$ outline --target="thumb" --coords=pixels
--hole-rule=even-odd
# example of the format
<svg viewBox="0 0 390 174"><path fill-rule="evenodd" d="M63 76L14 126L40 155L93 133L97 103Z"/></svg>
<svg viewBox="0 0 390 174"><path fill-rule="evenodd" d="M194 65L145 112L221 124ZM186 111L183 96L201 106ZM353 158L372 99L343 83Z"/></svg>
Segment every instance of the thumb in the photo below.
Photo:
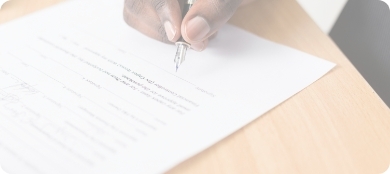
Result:
<svg viewBox="0 0 390 174"><path fill-rule="evenodd" d="M188 42L192 44L201 42L205 40L216 32L222 26L229 20L239 6L243 0L198 0L189 11L184 18L182 22L181 30L183 38Z"/></svg>

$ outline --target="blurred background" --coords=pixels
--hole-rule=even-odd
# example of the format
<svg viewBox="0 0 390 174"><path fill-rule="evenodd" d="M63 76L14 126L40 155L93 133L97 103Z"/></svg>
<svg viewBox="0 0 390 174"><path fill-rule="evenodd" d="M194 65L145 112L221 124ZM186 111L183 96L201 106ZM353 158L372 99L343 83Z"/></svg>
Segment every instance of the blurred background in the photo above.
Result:
<svg viewBox="0 0 390 174"><path fill-rule="evenodd" d="M304 9L324 32L330 36L352 63L388 106L390 106L390 9L387 4L379 0L297 0Z"/></svg>
<svg viewBox="0 0 390 174"><path fill-rule="evenodd" d="M312 18L317 24L324 32L329 33L333 27L335 23L347 2L347 0L296 0Z"/></svg>

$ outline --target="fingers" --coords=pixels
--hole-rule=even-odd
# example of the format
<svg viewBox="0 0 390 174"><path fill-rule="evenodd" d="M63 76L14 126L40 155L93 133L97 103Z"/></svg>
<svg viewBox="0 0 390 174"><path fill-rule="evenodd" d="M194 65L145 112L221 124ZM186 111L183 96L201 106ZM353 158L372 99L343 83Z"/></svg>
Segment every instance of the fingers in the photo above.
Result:
<svg viewBox="0 0 390 174"><path fill-rule="evenodd" d="M243 0L198 0L190 10L187 14L183 20L181 28L182 35L185 40L193 45L203 42L216 32L219 28L229 20L239 6Z"/></svg>
<svg viewBox="0 0 390 174"><path fill-rule="evenodd" d="M144 34L150 37L160 41L168 43L176 41L181 35L180 27L182 18L179 4L177 0L125 0L124 15L124 19L127 24Z"/></svg>
<svg viewBox="0 0 390 174"><path fill-rule="evenodd" d="M256 0L242 0L242 4L241 2L240 7L246 6L247 5L255 1Z"/></svg>
<svg viewBox="0 0 390 174"><path fill-rule="evenodd" d="M193 43L191 46L192 49L196 51L200 51L199 52L204 50L207 46L210 39L211 40L217 36L218 32L215 32L214 34L209 37L209 38L204 40L204 41L196 43Z"/></svg>
<svg viewBox="0 0 390 174"><path fill-rule="evenodd" d="M158 17L159 17L161 22L164 26L167 37L171 42L174 42L180 38L181 34L180 28L181 26L182 17L179 2L176 0L150 0L151 1L150 3L157 13Z"/></svg>
<svg viewBox="0 0 390 174"><path fill-rule="evenodd" d="M123 15L124 19L127 24L145 35L157 40L167 43L169 42L169 41L166 34L165 35L165 30L158 17L156 13L146 12L146 10L138 12L132 11L133 10L125 7Z"/></svg>
<svg viewBox="0 0 390 174"><path fill-rule="evenodd" d="M204 40L204 41L192 44L191 47L192 49L199 52L202 51L207 47L208 43L209 40L208 39Z"/></svg>
<svg viewBox="0 0 390 174"><path fill-rule="evenodd" d="M142 33L150 37L163 42L169 43L177 41L182 35L185 40L191 44L193 49L197 51L201 51L205 49L211 36L213 36L221 26L227 22L234 13L242 1L243 0L198 0L182 21L182 17L180 7L180 2L184 2L184 0L125 0L124 17L126 23Z"/></svg>

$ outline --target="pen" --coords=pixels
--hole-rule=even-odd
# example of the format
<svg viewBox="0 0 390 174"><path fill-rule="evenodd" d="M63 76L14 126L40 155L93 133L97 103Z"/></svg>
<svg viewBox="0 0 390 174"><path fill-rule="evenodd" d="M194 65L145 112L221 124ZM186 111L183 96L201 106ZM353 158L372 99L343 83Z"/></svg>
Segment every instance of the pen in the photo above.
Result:
<svg viewBox="0 0 390 174"><path fill-rule="evenodd" d="M184 37L180 37L176 43L175 43L177 47L177 51L175 56L174 61L176 67L176 71L177 71L179 67L185 60L186 52L189 47L190 49L190 44L186 42L183 38ZM191 7L192 7L196 0L185 0L186 2L184 5L184 7L182 13L182 17L184 18L187 13Z"/></svg>

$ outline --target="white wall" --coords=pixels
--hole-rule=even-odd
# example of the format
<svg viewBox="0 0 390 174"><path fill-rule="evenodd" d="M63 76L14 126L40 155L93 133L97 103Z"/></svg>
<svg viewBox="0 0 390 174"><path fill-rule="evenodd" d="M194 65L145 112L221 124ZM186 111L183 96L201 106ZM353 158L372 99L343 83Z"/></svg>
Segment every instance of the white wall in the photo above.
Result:
<svg viewBox="0 0 390 174"><path fill-rule="evenodd" d="M337 19L347 1L348 0L297 0L300 5L301 5L317 24L325 33L329 33Z"/></svg>

